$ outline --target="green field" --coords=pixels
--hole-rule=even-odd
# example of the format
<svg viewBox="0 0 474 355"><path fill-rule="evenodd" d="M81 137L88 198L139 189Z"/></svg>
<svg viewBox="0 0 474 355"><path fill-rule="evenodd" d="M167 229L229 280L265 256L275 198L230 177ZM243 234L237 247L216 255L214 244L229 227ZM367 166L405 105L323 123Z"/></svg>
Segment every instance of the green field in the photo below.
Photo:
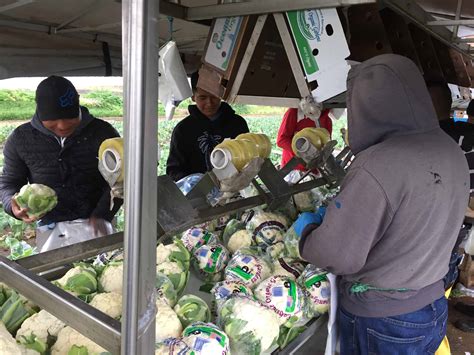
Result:
<svg viewBox="0 0 474 355"><path fill-rule="evenodd" d="M35 108L35 94L33 91L19 90L0 90L0 121L19 120L29 119L34 114ZM116 92L101 90L91 92L80 93L80 98L81 104L87 107L94 116L101 117L122 117L123 113L123 96ZM283 115L285 109L280 107L261 106L243 105L239 104L233 106L237 113L241 115L249 114L256 115ZM187 115L187 106L192 102L189 98L180 104L176 111L176 116L181 117ZM158 102L158 114L163 117L166 113L162 104Z"/></svg>
<svg viewBox="0 0 474 355"><path fill-rule="evenodd" d="M35 110L34 92L30 91L10 90L0 90L0 150L2 148L9 135L17 126L30 119ZM246 119L251 132L258 133L264 133L270 137L273 148L270 158L274 164L280 163L281 151L276 145L276 137L285 109L280 107L241 105L233 105L234 110ZM121 96L115 92L107 91L95 91L81 94L81 104L89 108L92 114L97 117L107 119L123 136L123 123L121 119L123 111L123 101ZM177 108L175 114L177 118L170 121L160 119L158 125L158 142L160 153L160 159L157 163L157 172L160 176L165 173L166 163L169 152L169 148L172 131L179 119L187 115L187 107L192 101L188 99ZM9 235L19 239L23 238L26 234L31 233L31 227L7 215L0 209L0 250L5 247L5 237ZM338 140L338 146L342 148L342 141L339 131L346 123L345 118L333 123L333 138ZM123 229L123 209L118 216L118 228ZM158 104L158 115L163 118L164 114L163 106ZM3 154L0 154L0 169L3 165Z"/></svg>
<svg viewBox="0 0 474 355"><path fill-rule="evenodd" d="M29 120L35 111L34 92L19 90L0 90L0 121L4 121L0 126L0 145L3 145L11 131L22 122L16 121ZM232 105L236 112L244 117L247 121L251 132L268 134L273 144L271 159L275 164L280 161L281 154L280 150L276 145L276 137L285 109L280 107L245 105ZM81 104L89 108L92 114L98 117L108 119L121 134L123 134L123 124L120 118L123 112L123 101L121 96L115 92L101 90L81 94ZM169 151L169 145L172 131L179 119L174 119L170 121L159 119L158 139L160 152L160 160L158 166L158 174L164 174L166 162ZM345 120L334 121L333 137L339 141L339 147L343 146L339 131L345 124ZM187 115L187 107L192 101L188 99L180 104L176 111L176 117L183 117ZM164 114L163 106L158 104L158 114L161 118ZM0 166L3 165L3 154L0 158Z"/></svg>

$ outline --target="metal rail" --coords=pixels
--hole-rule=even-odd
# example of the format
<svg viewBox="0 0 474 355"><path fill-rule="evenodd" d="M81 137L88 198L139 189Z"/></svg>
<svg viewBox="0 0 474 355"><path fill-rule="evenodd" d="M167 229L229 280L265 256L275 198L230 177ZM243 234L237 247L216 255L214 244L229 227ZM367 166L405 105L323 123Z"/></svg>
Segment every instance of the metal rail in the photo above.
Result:
<svg viewBox="0 0 474 355"><path fill-rule="evenodd" d="M4 257L0 257L0 281L17 290L27 298L32 300L41 307L65 322L98 344L115 354L120 353L120 323L56 286L35 273L45 272L71 263L92 257L102 252L113 250L123 247L123 234L122 232L94 239L42 253L13 262ZM256 196L232 202L222 206L204 208L198 209L195 217L179 224L179 228L170 229L165 232L162 227L158 235L159 240L176 234L190 227L230 213L241 211L267 203L273 199L270 193L264 192ZM326 177L291 186L280 198L290 197L295 194L334 182ZM317 325L313 325L302 334L314 333L317 329L311 330Z"/></svg>
<svg viewBox="0 0 474 355"><path fill-rule="evenodd" d="M436 19L431 15L425 11L413 0L382 0L382 3L399 14L413 22L424 30L450 47L465 54L472 56L468 51L469 47L466 45L458 41L452 41L452 37L453 33L446 28L446 23L441 26L433 26Z"/></svg>
<svg viewBox="0 0 474 355"><path fill-rule="evenodd" d="M119 232L111 235L86 241L68 246L52 250L15 261L24 268L36 273L44 272L62 266L93 257L100 253L117 249L123 247L123 233ZM272 199L270 193L261 193L259 195L231 202L223 206L209 207L199 209L196 217L183 222L180 228L169 229L165 232L163 228L159 228L158 239L161 240L169 236L173 236L193 226L219 217L231 213L235 213L267 203ZM328 184L334 182L324 178L317 179L295 185L289 187L289 193L285 197L290 197L295 194ZM15 288L15 284L10 286Z"/></svg>
<svg viewBox="0 0 474 355"><path fill-rule="evenodd" d="M63 290L31 271L0 255L0 281L15 289L27 298L34 301L37 305L63 321L84 335L114 354L120 353L120 322L99 311L85 302Z"/></svg>
<svg viewBox="0 0 474 355"><path fill-rule="evenodd" d="M325 314L311 322L311 324L289 344L283 349L274 351L271 355L287 355L298 354L301 347L303 347L306 342L316 333L323 330L323 326L324 328L327 324L328 320L328 316L329 315Z"/></svg>

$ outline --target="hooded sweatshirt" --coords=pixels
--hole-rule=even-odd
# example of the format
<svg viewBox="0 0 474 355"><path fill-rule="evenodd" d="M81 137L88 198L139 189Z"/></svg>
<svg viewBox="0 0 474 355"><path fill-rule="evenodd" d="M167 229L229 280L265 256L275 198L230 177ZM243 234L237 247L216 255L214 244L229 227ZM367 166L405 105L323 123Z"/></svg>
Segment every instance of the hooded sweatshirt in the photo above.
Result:
<svg viewBox="0 0 474 355"><path fill-rule="evenodd" d="M167 163L166 174L176 181L182 178L195 173L204 173L212 169L210 161L210 155L215 146L222 142L226 138L236 138L239 134L249 132L246 121L240 116L236 115L234 110L226 103L222 102L217 114L213 117L209 118L202 114L196 105L190 105L188 108L190 115L177 124L173 131L171 140L170 151Z"/></svg>
<svg viewBox="0 0 474 355"><path fill-rule="evenodd" d="M416 65L407 58L390 54L372 58L349 71L347 97L349 145L355 156L338 196L329 204L322 226L309 225L304 231L300 246L303 257L310 262L341 276L340 289L342 307L353 314L365 317L388 317L416 311L442 297L444 293L442 280L448 270L450 254L455 243L468 201L469 175L467 164L462 152L455 142L439 128L433 106L422 77Z"/></svg>

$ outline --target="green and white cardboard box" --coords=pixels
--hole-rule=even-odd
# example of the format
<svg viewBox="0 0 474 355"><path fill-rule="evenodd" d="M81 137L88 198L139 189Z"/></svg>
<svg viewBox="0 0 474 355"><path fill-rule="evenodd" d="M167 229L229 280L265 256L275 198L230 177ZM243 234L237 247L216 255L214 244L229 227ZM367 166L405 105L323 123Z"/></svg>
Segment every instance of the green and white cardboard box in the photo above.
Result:
<svg viewBox="0 0 474 355"><path fill-rule="evenodd" d="M335 96L345 91L347 75L350 68L345 59L350 53L340 20L339 19L336 9L312 9L297 11L292 11L286 13L292 34L303 66L307 81L311 82L315 80L318 82L318 87L312 91L313 98L320 102Z"/></svg>
<svg viewBox="0 0 474 355"><path fill-rule="evenodd" d="M228 17L216 19L215 23L212 29L213 32L205 55L205 62L224 72L228 69L229 62L232 56L241 26L244 17L238 16L240 17Z"/></svg>

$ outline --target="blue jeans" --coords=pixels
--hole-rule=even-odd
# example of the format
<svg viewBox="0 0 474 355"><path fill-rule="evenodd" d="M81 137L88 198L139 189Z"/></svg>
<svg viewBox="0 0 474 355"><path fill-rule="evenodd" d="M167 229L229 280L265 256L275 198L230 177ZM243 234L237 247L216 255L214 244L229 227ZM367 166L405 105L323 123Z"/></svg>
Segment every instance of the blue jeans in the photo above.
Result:
<svg viewBox="0 0 474 355"><path fill-rule="evenodd" d="M459 273L458 267L463 257L464 256L455 251L453 251L451 255L451 257L449 265L449 270L447 274L445 276L443 280L444 282L444 286L445 290L446 290L454 285L458 277Z"/></svg>
<svg viewBox="0 0 474 355"><path fill-rule="evenodd" d="M434 354L446 333L448 310L447 301L444 296L431 304L417 311L392 317L378 318L359 317L351 314L340 307L338 311L338 322L341 338L341 355L363 355L367 354L388 355L411 355Z"/></svg>

